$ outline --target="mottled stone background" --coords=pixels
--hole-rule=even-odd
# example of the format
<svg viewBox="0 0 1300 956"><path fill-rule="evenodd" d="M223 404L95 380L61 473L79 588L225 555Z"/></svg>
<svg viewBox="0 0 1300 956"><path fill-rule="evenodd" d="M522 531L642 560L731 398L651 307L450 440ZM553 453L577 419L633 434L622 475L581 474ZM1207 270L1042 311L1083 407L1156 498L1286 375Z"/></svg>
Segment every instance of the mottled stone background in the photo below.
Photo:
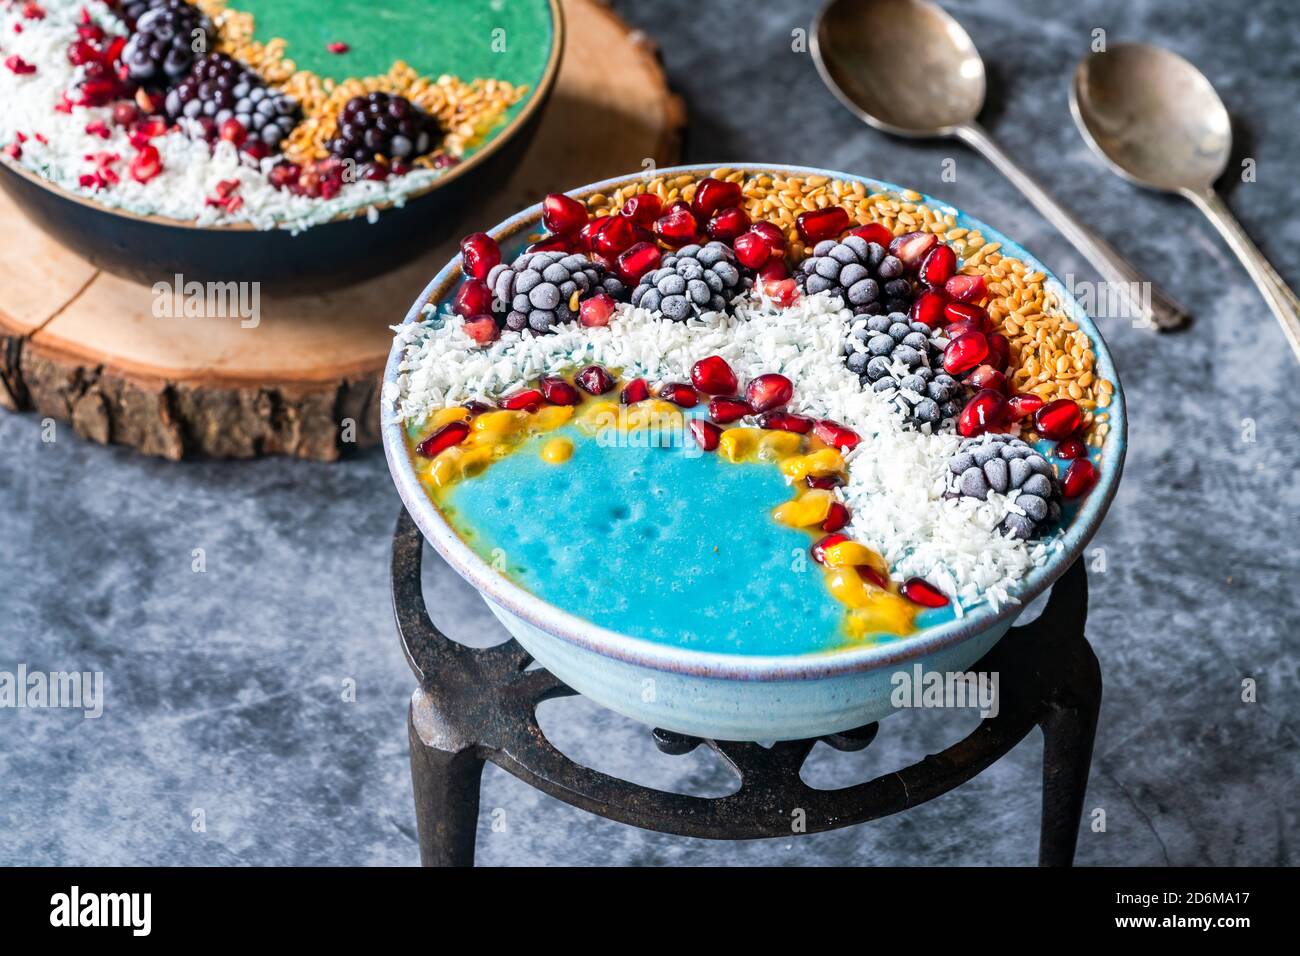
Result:
<svg viewBox="0 0 1300 956"><path fill-rule="evenodd" d="M330 466L287 461L170 464L77 440L66 428L48 445L32 416L0 416L0 668L105 670L108 708L99 721L60 711L0 711L0 864L407 864L416 861L404 715L412 681L393 633L387 581L389 538L398 504L379 451ZM1245 274L1198 212L1184 202L1135 190L1106 172L1083 144L1067 113L1066 79L1098 26L1115 39L1157 39L1196 61L1216 84L1236 120L1239 154L1257 159L1258 182L1228 186L1229 202L1283 275L1300 285L1297 89L1299 12L1289 3L949 2L993 67L988 127L1058 197L1197 312L1195 329L1163 339L1115 320L1104 327L1128 390L1132 438L1124 484L1096 544L1106 550L1106 573L1094 573L1090 631L1107 686L1087 807L1106 810L1107 832L1081 835L1080 864L1295 864L1299 535L1297 363ZM852 170L937 193L1025 243L1059 273L1094 278L1091 268L985 162L955 145L898 143L860 126L823 91L808 55L791 52L791 31L811 21L812 2L689 2L617 3L626 17L660 39L667 68L692 115L687 154L691 161L774 160ZM657 836L596 819L536 793L493 767L485 775L484 809L503 808L506 831L479 830L483 864L1031 863L1036 850L1040 749L1036 734L974 782L913 812L854 830L787 841L732 844ZM572 756L648 783L717 792L729 778L709 757L657 755L642 728L577 700L544 705L542 724ZM968 721L924 713L888 720L876 745L858 756L817 752L811 773L820 783L863 778L947 744ZM490 632L496 624L459 579L437 566L428 575L430 606L454 633ZM1258 681L1259 703L1240 702L1242 678ZM957 182L940 181L941 160L957 157ZM205 549L207 573L191 572L191 549ZM341 699L344 679L357 681L356 703ZM194 809L204 810L206 833L191 830ZM1243 442L1244 419L1253 420L1257 440Z"/></svg>

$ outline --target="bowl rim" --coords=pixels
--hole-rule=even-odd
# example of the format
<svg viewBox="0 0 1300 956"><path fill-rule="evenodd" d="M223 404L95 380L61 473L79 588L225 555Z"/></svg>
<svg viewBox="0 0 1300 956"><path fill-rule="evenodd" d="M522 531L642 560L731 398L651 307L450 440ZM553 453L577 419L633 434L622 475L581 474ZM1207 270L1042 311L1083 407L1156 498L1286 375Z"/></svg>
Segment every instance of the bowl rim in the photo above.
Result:
<svg viewBox="0 0 1300 956"><path fill-rule="evenodd" d="M547 60L539 80L530 90L522 109L481 148L468 158L423 187L391 198L342 211L310 228L315 229L368 215L371 207L382 213L400 203L404 205L446 186L483 163L517 136L521 130L545 104L554 88L559 72L566 35L566 26L560 0L545 0L552 16L551 44ZM270 229L261 229L246 221L201 225L192 220L175 219L157 214L142 214L96 202L88 197L72 192L32 170L4 156L0 156L0 166L58 197L104 213L139 223L218 234L263 233L287 227L278 224Z"/></svg>
<svg viewBox="0 0 1300 956"><path fill-rule="evenodd" d="M1126 453L1127 419L1123 390L1111 356L1099 330L1061 281L1043 263L1013 240L943 200L923 194L916 202L953 212L979 228L986 242L1000 242L1005 252L1043 273L1068 315L1088 336L1096 356L1095 371L1115 384L1111 403L1106 409L1111 428L1101 449L1107 464L1046 563L1025 576L1014 596L1019 603L1006 603L995 612L987 602L952 620L885 643L792 655L752 655L700 651L623 634L556 607L492 569L459 537L423 490L406 449L402 425L390 414L390 401L381 401L381 440L391 473L403 504L426 539L449 565L478 590L484 599L550 635L587 650L637 666L696 677L752 681L802 681L852 674L914 661L1010 622L1035 598L1056 581L1082 553L1102 521L1116 493ZM581 199L651 177L707 174L719 166L751 175L825 176L895 193L906 192L906 187L838 171L791 165L735 162L723 164L695 164L653 169L567 190L567 194ZM427 302L441 302L461 276L459 254L438 272L409 310L401 325L418 321ZM540 202L485 230L501 243L513 238L540 221ZM390 394L396 387L405 346L396 336L385 369L383 389Z"/></svg>

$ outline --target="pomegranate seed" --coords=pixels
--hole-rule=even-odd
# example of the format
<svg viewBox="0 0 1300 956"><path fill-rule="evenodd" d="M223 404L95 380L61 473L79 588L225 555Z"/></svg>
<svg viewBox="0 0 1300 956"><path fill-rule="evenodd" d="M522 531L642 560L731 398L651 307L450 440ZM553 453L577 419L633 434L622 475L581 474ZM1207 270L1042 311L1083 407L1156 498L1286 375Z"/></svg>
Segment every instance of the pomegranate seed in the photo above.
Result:
<svg viewBox="0 0 1300 956"><path fill-rule="evenodd" d="M942 287L946 281L954 275L956 271L957 261L955 253L951 247L940 243L930 251L922 262L918 271L918 275L921 281L932 288Z"/></svg>
<svg viewBox="0 0 1300 956"><path fill-rule="evenodd" d="M989 350L988 362L1001 371L1005 371L1010 363L1010 342L1001 332L992 332L987 335Z"/></svg>
<svg viewBox="0 0 1300 956"><path fill-rule="evenodd" d="M500 330L494 318L490 315L479 315L465 321L463 328L468 335L481 345L488 344L498 338Z"/></svg>
<svg viewBox="0 0 1300 956"><path fill-rule="evenodd" d="M547 231L556 235L564 235L576 232L589 221L589 214L584 204L561 193L550 193L544 199L542 205L542 222Z"/></svg>
<svg viewBox="0 0 1300 956"><path fill-rule="evenodd" d="M722 431L717 425L698 418L693 418L688 422L688 427L700 448L705 451L714 451L718 446Z"/></svg>
<svg viewBox="0 0 1300 956"><path fill-rule="evenodd" d="M578 404L581 400L581 396L576 388L559 376L545 376L539 382L539 387L545 399L553 405L570 406Z"/></svg>
<svg viewBox="0 0 1300 956"><path fill-rule="evenodd" d="M928 582L918 577L914 577L907 580L900 589L903 596L914 603L927 607L934 608L946 606L949 602L949 598Z"/></svg>
<svg viewBox="0 0 1300 956"><path fill-rule="evenodd" d="M88 123L85 128L85 134L97 136L103 139L107 139L112 135L107 125L101 120L96 119Z"/></svg>
<svg viewBox="0 0 1300 956"><path fill-rule="evenodd" d="M224 180L218 182L215 189L217 196L223 200L228 198L240 187L240 181L236 179Z"/></svg>
<svg viewBox="0 0 1300 956"><path fill-rule="evenodd" d="M813 434L828 445L835 448L844 449L852 449L860 443L861 439L858 433L832 420L819 420L813 428Z"/></svg>
<svg viewBox="0 0 1300 956"><path fill-rule="evenodd" d="M844 208L837 206L829 206L825 208L802 212L796 219L796 226L799 236L810 246L826 239L837 238L850 224L848 212Z"/></svg>
<svg viewBox="0 0 1300 956"><path fill-rule="evenodd" d="M281 189L298 183L302 170L297 164L282 162L273 167L269 174L268 179L273 187Z"/></svg>
<svg viewBox="0 0 1300 956"><path fill-rule="evenodd" d="M517 391L503 398L500 403L502 409L509 410L523 410L531 413L537 410L544 399L543 391L533 388L525 388Z"/></svg>
<svg viewBox="0 0 1300 956"><path fill-rule="evenodd" d="M79 66L99 60L100 52L95 46L83 39L75 41L68 47L67 56L70 63L75 66Z"/></svg>
<svg viewBox="0 0 1300 956"><path fill-rule="evenodd" d="M782 308L791 306L798 296L798 289L796 281L791 278L781 280L764 282L760 286L760 292Z"/></svg>
<svg viewBox="0 0 1300 956"><path fill-rule="evenodd" d="M742 191L739 183L724 181L706 177L698 183L691 205L692 210L700 221L706 221L719 210L738 206L742 199Z"/></svg>
<svg viewBox="0 0 1300 956"><path fill-rule="evenodd" d="M838 501L832 501L828 515L820 525L822 531L831 532L838 531L848 524L851 516L845 505Z"/></svg>
<svg viewBox="0 0 1300 956"><path fill-rule="evenodd" d="M1088 453L1085 443L1077 437L1072 436L1058 442L1055 451L1057 457L1064 460L1071 460L1085 457Z"/></svg>
<svg viewBox="0 0 1300 956"><path fill-rule="evenodd" d="M662 213L662 203L659 197L651 192L629 197L621 208L621 215L629 219L635 224L642 227L649 227Z"/></svg>
<svg viewBox="0 0 1300 956"><path fill-rule="evenodd" d="M860 577L869 583L883 590L888 590L889 586L889 581L877 570L869 566L857 566L855 569Z"/></svg>
<svg viewBox="0 0 1300 956"><path fill-rule="evenodd" d="M924 324L934 329L944 323L945 307L948 301L946 294L942 289L927 289L918 296L911 310L910 320Z"/></svg>
<svg viewBox="0 0 1300 956"><path fill-rule="evenodd" d="M585 327L603 327L608 325L610 318L615 310L616 303L607 293L600 292L581 302L579 309L579 323Z"/></svg>
<svg viewBox="0 0 1300 956"><path fill-rule="evenodd" d="M1008 389L1007 379L1003 372L987 364L981 364L966 379L967 383L977 389L991 389L1005 394Z"/></svg>
<svg viewBox="0 0 1300 956"><path fill-rule="evenodd" d="M497 406L481 401L475 400L471 400L466 402L461 406L467 410L473 415L478 415L489 411L496 410Z"/></svg>
<svg viewBox="0 0 1300 956"><path fill-rule="evenodd" d="M635 404L650 398L650 391L648 385L644 379L636 378L627 383L621 393L620 400L623 404Z"/></svg>
<svg viewBox="0 0 1300 956"><path fill-rule="evenodd" d="M713 355L700 360L693 365L691 372L691 381L699 391L711 395L727 395L736 393L738 385L736 376L726 361L719 356Z"/></svg>
<svg viewBox="0 0 1300 956"><path fill-rule="evenodd" d="M829 490L844 485L844 480L837 474L830 474L821 476L811 475L805 476L805 484L810 488L822 490Z"/></svg>
<svg viewBox="0 0 1300 956"><path fill-rule="evenodd" d="M710 400L708 408L710 418L717 423L724 424L730 423L752 414L753 410L746 401L738 397L716 397Z"/></svg>
<svg viewBox="0 0 1300 956"><path fill-rule="evenodd" d="M592 250L596 236L608 221L610 217L606 216L600 216L590 220L579 229L575 245L579 248L588 251Z"/></svg>
<svg viewBox="0 0 1300 956"><path fill-rule="evenodd" d="M709 221L705 230L711 239L729 243L733 241L750 227L751 221L748 215L741 209L736 206L718 211Z"/></svg>
<svg viewBox="0 0 1300 956"><path fill-rule="evenodd" d="M758 272L759 281L763 284L777 283L791 277L788 267L783 259L773 257Z"/></svg>
<svg viewBox="0 0 1300 956"><path fill-rule="evenodd" d="M951 297L960 301L972 302L986 297L987 293L986 281L984 275L955 275L945 282L944 288Z"/></svg>
<svg viewBox="0 0 1300 956"><path fill-rule="evenodd" d="M578 372L575 376L575 383L589 394L596 395L604 394L610 391L615 387L616 383L612 375L604 367L597 365L589 365Z"/></svg>
<svg viewBox="0 0 1300 956"><path fill-rule="evenodd" d="M645 274L659 267L663 255L653 242L641 241L632 245L619 254L616 260L616 271L626 284L634 287Z"/></svg>
<svg viewBox="0 0 1300 956"><path fill-rule="evenodd" d="M247 138L247 131L241 122L233 118L225 120L220 126L219 131L219 139L230 142L237 146L242 145Z"/></svg>
<svg viewBox="0 0 1300 956"><path fill-rule="evenodd" d="M811 546L810 551L811 555L816 562L820 564L825 564L825 549L849 540L846 535L838 533L833 533L825 536L820 539Z"/></svg>
<svg viewBox="0 0 1300 956"><path fill-rule="evenodd" d="M793 395L793 385L787 377L774 373L768 373L760 376L751 381L746 388L745 396L751 408L757 413L768 411L784 406L790 401Z"/></svg>
<svg viewBox="0 0 1300 956"><path fill-rule="evenodd" d="M670 247L677 248L698 241L698 223L690 209L683 205L672 208L663 216L655 221L652 228L656 237Z"/></svg>
<svg viewBox="0 0 1300 956"><path fill-rule="evenodd" d="M1096 482L1098 475L1096 468L1088 458L1082 457L1074 460L1067 470L1062 480L1062 487L1064 498L1076 498L1086 493Z"/></svg>
<svg viewBox="0 0 1300 956"><path fill-rule="evenodd" d="M467 317L492 313L493 296L485 283L476 279L467 279L461 285L454 296L451 308L453 313Z"/></svg>
<svg viewBox="0 0 1300 956"><path fill-rule="evenodd" d="M565 236L549 236L527 246L526 251L530 253L539 252L572 252L572 245L570 239Z"/></svg>
<svg viewBox="0 0 1300 956"><path fill-rule="evenodd" d="M463 442L470 432L470 427L466 421L456 421L445 425L417 445L417 453L424 457L433 458L446 449Z"/></svg>
<svg viewBox="0 0 1300 956"><path fill-rule="evenodd" d="M659 396L665 400L684 408L694 407L698 401L698 395L692 387L684 383L671 382L661 385L659 389Z"/></svg>
<svg viewBox="0 0 1300 956"><path fill-rule="evenodd" d="M129 167L132 178L141 183L146 183L158 175L162 169L161 159L157 148L150 145L145 145L132 160Z"/></svg>
<svg viewBox="0 0 1300 956"><path fill-rule="evenodd" d="M908 269L917 269L929 253L938 243L938 237L932 233L920 232L913 232L896 237L890 241L888 248L889 253L899 259Z"/></svg>
<svg viewBox="0 0 1300 956"><path fill-rule="evenodd" d="M1005 424L1009 409L1004 396L990 389L983 389L976 393L961 411L957 423L957 431L963 437L974 437L997 429Z"/></svg>
<svg viewBox="0 0 1300 956"><path fill-rule="evenodd" d="M879 223L869 223L850 230L849 235L857 236L869 243L876 243L887 249L894 237L888 228Z"/></svg>
<svg viewBox="0 0 1300 956"><path fill-rule="evenodd" d="M1014 420L1019 421L1031 416L1044 405L1044 400L1038 396L1031 394L1019 394L1011 397L1008 401L1011 416Z"/></svg>
<svg viewBox="0 0 1300 956"><path fill-rule="evenodd" d="M967 332L951 340L945 349L943 359L943 367L949 374L956 375L973 368L982 363L988 354L988 340L981 332Z"/></svg>
<svg viewBox="0 0 1300 956"><path fill-rule="evenodd" d="M738 261L747 268L758 269L764 266L773 255L771 245L765 237L752 229L734 239L733 247Z"/></svg>
<svg viewBox="0 0 1300 956"><path fill-rule="evenodd" d="M338 55L344 54L350 51L350 47L347 43L340 41L327 42L326 48L328 52Z"/></svg>
<svg viewBox="0 0 1300 956"><path fill-rule="evenodd" d="M949 323L966 322L982 331L988 332L993 330L993 323L987 311L980 306L958 301L947 301L944 307L944 316Z"/></svg>
<svg viewBox="0 0 1300 956"><path fill-rule="evenodd" d="M815 423L812 419L792 413L779 411L765 413L758 418L758 425L764 429L794 432L800 434L806 434L812 431Z"/></svg>
<svg viewBox="0 0 1300 956"><path fill-rule="evenodd" d="M22 155L22 147L17 143L10 143L5 146L3 152L12 159L16 161L21 159ZM94 182L94 177L88 174L81 177L81 184L88 187L87 178Z"/></svg>
<svg viewBox="0 0 1300 956"><path fill-rule="evenodd" d="M592 235L592 248L595 253L614 258L631 246L637 239L632 223L627 219L620 216L607 217L603 225Z"/></svg>
<svg viewBox="0 0 1300 956"><path fill-rule="evenodd" d="M12 72L18 75L26 75L36 73L36 67L24 60L21 56L16 55L12 55L4 60L5 66Z"/></svg>
<svg viewBox="0 0 1300 956"><path fill-rule="evenodd" d="M943 330L944 336L951 342L962 335L972 333L985 334L983 330L976 324L971 322L962 321L948 324Z"/></svg>
<svg viewBox="0 0 1300 956"><path fill-rule="evenodd" d="M787 245L786 236L778 226L768 221L761 220L753 223L751 230L766 239L774 255L784 256Z"/></svg>
<svg viewBox="0 0 1300 956"><path fill-rule="evenodd" d="M140 118L140 112L137 106L133 103L124 101L114 105L111 116L114 123L120 126L130 126Z"/></svg>
<svg viewBox="0 0 1300 956"><path fill-rule="evenodd" d="M1081 424L1081 412L1079 406L1071 399L1065 398L1048 403L1037 410L1034 416L1035 428L1042 437L1052 440L1064 439L1078 430Z"/></svg>
<svg viewBox="0 0 1300 956"><path fill-rule="evenodd" d="M496 241L490 236L480 231L467 236L461 240L460 247L462 262L462 270L466 276L480 280L486 280L490 270L501 262L501 251Z"/></svg>

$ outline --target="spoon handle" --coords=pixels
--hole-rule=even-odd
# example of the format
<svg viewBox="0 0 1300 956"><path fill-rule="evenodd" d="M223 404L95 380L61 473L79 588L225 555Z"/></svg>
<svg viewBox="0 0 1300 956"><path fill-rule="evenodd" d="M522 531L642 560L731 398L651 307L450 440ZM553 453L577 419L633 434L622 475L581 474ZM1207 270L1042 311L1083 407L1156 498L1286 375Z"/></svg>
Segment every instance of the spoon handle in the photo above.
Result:
<svg viewBox="0 0 1300 956"><path fill-rule="evenodd" d="M1184 193L1216 226L1230 247L1238 256L1281 325L1296 358L1300 362L1300 301L1258 249L1219 195L1211 186L1202 190L1188 190Z"/></svg>
<svg viewBox="0 0 1300 956"><path fill-rule="evenodd" d="M1117 291L1127 303L1129 316L1134 317L1135 325L1154 326L1162 331L1180 328L1189 321L1188 313L1134 268L1118 253L1065 209L1007 155L978 124L971 122L954 128L955 135L984 156L1017 187L1033 204L1094 266L1113 291ZM1099 297L1098 301L1107 301L1109 297Z"/></svg>

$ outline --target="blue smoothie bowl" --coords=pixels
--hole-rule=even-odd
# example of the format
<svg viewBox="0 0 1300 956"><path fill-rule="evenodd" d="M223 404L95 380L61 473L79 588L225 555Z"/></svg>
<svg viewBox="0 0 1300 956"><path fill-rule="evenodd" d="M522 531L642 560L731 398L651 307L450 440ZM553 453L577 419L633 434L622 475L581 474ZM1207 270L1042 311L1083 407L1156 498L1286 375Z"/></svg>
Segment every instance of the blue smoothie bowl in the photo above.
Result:
<svg viewBox="0 0 1300 956"><path fill-rule="evenodd" d="M1107 512L1119 482L1126 448L1126 419L1123 395L1112 359L1096 327L1061 282L1036 258L999 232L930 196L916 200L956 216L958 225L1002 244L1001 252L1042 273L1069 316L1089 338L1096 357L1095 374L1116 386L1107 412L1110 429L1093 457L1101 472L1096 484L1067 515L1063 529L1054 533L1060 544L1046 563L1027 574L1013 593L1018 602L994 609L987 604L903 638L874 644L849 645L835 651L774 656L705 652L618 633L548 603L495 570L463 541L426 493L409 458L403 426L385 401L382 439L390 470L404 505L428 542L456 572L473 585L508 631L541 664L569 686L609 709L656 727L704 738L751 741L806 739L851 730L893 714L891 678L900 671L963 672L982 657L1007 633L1027 605L1056 581L1081 554ZM508 261L520 252L531 234L542 232L540 203L489 229ZM902 193L903 187L835 171L801 167L731 164L729 168L751 175L818 176L863 184L868 192ZM412 306L404 322L419 322L428 304L448 306L461 276L459 257L446 264ZM568 191L578 199L610 193L647 175L619 177ZM396 389L402 350L396 342L385 372L385 391ZM650 176L707 175L715 166L683 166L651 171Z"/></svg>

